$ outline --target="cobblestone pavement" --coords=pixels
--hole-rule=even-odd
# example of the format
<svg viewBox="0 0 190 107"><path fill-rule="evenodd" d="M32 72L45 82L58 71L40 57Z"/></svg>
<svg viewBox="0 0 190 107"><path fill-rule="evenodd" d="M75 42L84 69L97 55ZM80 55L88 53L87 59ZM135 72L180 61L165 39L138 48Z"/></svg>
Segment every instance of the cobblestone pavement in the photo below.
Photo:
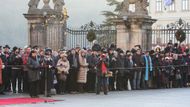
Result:
<svg viewBox="0 0 190 107"><path fill-rule="evenodd" d="M150 90L146 90L130 91L110 92L109 95L103 95L103 92L99 95L93 94L95 93L78 94L74 94L58 95L51 97L51 99L60 100L65 100L60 102L48 103L28 104L22 105L14 105L0 106L3 107L190 107L190 88L185 88L179 89L175 88L177 89L168 89ZM28 97L28 95L5 95L7 96L0 96L0 98L8 98L11 96L11 98L18 97Z"/></svg>

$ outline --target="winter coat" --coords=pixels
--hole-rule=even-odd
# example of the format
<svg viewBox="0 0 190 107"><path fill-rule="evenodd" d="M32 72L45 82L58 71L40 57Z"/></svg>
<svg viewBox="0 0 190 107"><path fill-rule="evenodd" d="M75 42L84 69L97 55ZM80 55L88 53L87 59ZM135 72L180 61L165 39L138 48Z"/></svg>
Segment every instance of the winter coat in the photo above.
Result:
<svg viewBox="0 0 190 107"><path fill-rule="evenodd" d="M118 71L119 75L124 76L125 70L126 72L125 67L125 56L120 56L119 54L117 61L117 66L119 69L119 73Z"/></svg>
<svg viewBox="0 0 190 107"><path fill-rule="evenodd" d="M23 66L23 68L24 66L23 71L28 71L27 66L28 59L29 57L29 53L24 53L22 56Z"/></svg>
<svg viewBox="0 0 190 107"><path fill-rule="evenodd" d="M108 70L109 64L109 59L107 57L101 60L99 59L97 62L97 76L104 76L106 75L102 74L102 69L101 71L102 67L102 63L104 62Z"/></svg>
<svg viewBox="0 0 190 107"><path fill-rule="evenodd" d="M69 63L70 63L70 67L73 69L74 67L74 69L78 69L79 67L79 55L78 54L72 55L74 54L70 54L68 57ZM76 65L74 65L74 59L73 61L74 57L76 61Z"/></svg>
<svg viewBox="0 0 190 107"><path fill-rule="evenodd" d="M87 60L86 58L81 56L80 54L79 56L79 60L80 68L79 69L77 82L80 83L86 83L87 81L87 71L89 70L88 67L89 63L88 65Z"/></svg>
<svg viewBox="0 0 190 107"><path fill-rule="evenodd" d="M58 72L56 73L61 74L61 73L68 74L69 73L70 65L68 60L64 61L61 59L59 59L57 63L57 68Z"/></svg>
<svg viewBox="0 0 190 107"><path fill-rule="evenodd" d="M21 55L12 54L11 59L12 65L13 65L12 69L21 69L23 67L20 65L23 65L23 61Z"/></svg>
<svg viewBox="0 0 190 107"><path fill-rule="evenodd" d="M40 65L38 59L36 59L36 60L30 57L29 56L27 65L28 69L28 78L30 82L36 81L40 79L40 73L39 68L40 70Z"/></svg>

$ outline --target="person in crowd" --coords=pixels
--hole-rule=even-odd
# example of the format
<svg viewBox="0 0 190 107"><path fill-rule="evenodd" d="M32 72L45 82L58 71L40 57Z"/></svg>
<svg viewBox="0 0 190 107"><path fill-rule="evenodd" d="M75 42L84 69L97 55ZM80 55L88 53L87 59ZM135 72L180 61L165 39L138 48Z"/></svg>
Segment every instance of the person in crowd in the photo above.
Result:
<svg viewBox="0 0 190 107"><path fill-rule="evenodd" d="M5 92L11 92L11 70L12 72L11 64L12 66L11 61L11 56L10 58L11 54L9 45L5 45L3 48L4 50L1 57L3 62L5 65L5 69L3 69L3 77L5 88Z"/></svg>
<svg viewBox="0 0 190 107"><path fill-rule="evenodd" d="M188 66L187 62L188 56L187 57L186 47L183 46L183 48L186 48L183 50L181 50L182 54L182 61L183 61L181 65L182 65L182 73L181 71L182 79L182 83L183 87L187 87L187 74L188 68L187 64Z"/></svg>
<svg viewBox="0 0 190 107"><path fill-rule="evenodd" d="M124 81L128 82L124 84L127 84L127 86L125 86L126 89L131 90L131 82L132 84L133 89L132 87L132 89L136 90L136 78L137 74L135 70L134 68L133 70L134 65L133 56L132 58L132 53L128 51L126 53L125 64L125 68L127 68L124 73Z"/></svg>
<svg viewBox="0 0 190 107"><path fill-rule="evenodd" d="M176 86L177 87L184 87L184 82L182 76L183 78L183 74L187 71L184 71L184 69L185 61L183 56L180 52L180 54L178 54L178 58L176 62L175 63L176 67L177 65L176 70L176 83L177 81ZM178 66L179 65L181 66Z"/></svg>
<svg viewBox="0 0 190 107"><path fill-rule="evenodd" d="M29 56L27 64L28 70L28 80L30 84L30 86L29 93L31 98L36 98L40 97L38 95L39 83L38 85L40 78L40 66L41 66L39 62L39 60L37 56L37 52L34 50L32 50Z"/></svg>
<svg viewBox="0 0 190 107"><path fill-rule="evenodd" d="M4 91L3 87L4 89L3 78L3 74L2 69L4 69L4 67L5 67L1 58L0 59L0 94L3 94L4 96Z"/></svg>
<svg viewBox="0 0 190 107"><path fill-rule="evenodd" d="M164 88L170 88L170 83L169 78L171 73L173 72L172 59L171 60L169 56L166 56L164 62L163 62L165 66L163 71L163 75L164 79L163 77L164 81Z"/></svg>
<svg viewBox="0 0 190 107"><path fill-rule="evenodd" d="M186 58L187 66L188 66L187 73L187 87L190 87L190 54L186 55L189 57Z"/></svg>
<svg viewBox="0 0 190 107"><path fill-rule="evenodd" d="M140 84L141 84L141 80L142 68L142 56L141 49L137 49L137 51L133 54L134 68L135 72L134 70L135 76L134 74L135 78L133 78L133 88L134 90L139 89L137 90L141 89Z"/></svg>
<svg viewBox="0 0 190 107"><path fill-rule="evenodd" d="M124 53L122 49L117 49L118 54L117 63L118 70L117 77L117 88L119 91L123 91L126 84L126 82L124 78L126 77L124 77L125 69L125 57Z"/></svg>
<svg viewBox="0 0 190 107"><path fill-rule="evenodd" d="M45 94L45 82L47 79L47 86L48 92L47 96L53 93L53 90L55 87L58 94L68 93L77 93L77 91L84 92L84 91L91 92L96 92L96 94L100 94L101 89L103 90L105 95L107 95L109 91L129 89L131 83L133 90L145 89L150 88L162 88L185 87L190 86L190 62L189 47L184 44L173 43L170 41L165 48L159 46L155 47L155 50L147 51L143 52L140 45L136 45L131 51L124 53L122 49L116 49L115 44L107 45L108 47L101 48L97 41L93 41L93 45L91 49L87 47L87 52L80 48L79 44L74 48L67 51L63 49L58 51L53 51L49 48L41 49L37 46L24 48L24 51L21 51L18 47L14 47L12 52L10 52L10 48L7 44L2 48L0 45L0 61L1 59L3 64L2 74L0 70L0 93L13 91L13 93L17 93L16 88L20 94L22 91L30 93L31 97L38 96L32 91L31 93L31 88L34 89L34 87L29 87L29 84L33 84L37 89L36 93ZM33 71L39 71L40 77L34 81L32 80L28 73ZM28 62L31 62L31 60L36 63L37 60L39 64L36 69L28 67ZM111 71L113 74L112 78L107 75ZM36 59L31 56L31 52L36 55ZM69 64L70 67L64 66ZM0 62L0 68L1 70L1 61ZM12 91L11 88L11 82L12 84ZM23 83L21 82L23 77ZM18 88L16 87L18 82ZM34 85L41 84L38 86Z"/></svg>
<svg viewBox="0 0 190 107"><path fill-rule="evenodd" d="M69 61L68 61L66 52L60 52L60 58L57 63L57 71L58 69L57 74L58 85L57 94L64 94L66 87L65 88L66 84L65 83L67 79L67 76L69 73L70 66Z"/></svg>
<svg viewBox="0 0 190 107"><path fill-rule="evenodd" d="M3 74L3 70L5 68L3 68L1 69L0 70L0 94L4 94L4 88L5 84L3 83L4 79L2 78L6 75ZM1 53L3 53L2 50L2 46L0 46L0 59L2 62L2 64L0 66L4 66L5 67L2 60L5 56Z"/></svg>
<svg viewBox="0 0 190 107"><path fill-rule="evenodd" d="M143 77L142 80L142 87L145 89L150 88L152 84L151 83L153 71L152 60L149 54L149 51L147 51L146 51L144 56L143 54L143 59L142 64L144 68L144 71L142 77Z"/></svg>
<svg viewBox="0 0 190 107"><path fill-rule="evenodd" d="M164 50L165 53L172 52L173 50L173 44L169 42ZM175 48L175 45L174 46ZM177 47L176 48L177 50Z"/></svg>
<svg viewBox="0 0 190 107"><path fill-rule="evenodd" d="M68 58L70 65L70 69L68 77L68 84L69 84L68 86L69 90L68 88L69 93L76 93L77 91L77 78L79 66L79 57L75 49L71 49L71 53L68 57Z"/></svg>
<svg viewBox="0 0 190 107"><path fill-rule="evenodd" d="M89 71L87 72L87 76L86 91L89 92L95 92L95 88L96 76L96 63L98 60L98 56L96 51L91 51L93 50L88 49L87 58L87 62L89 65L88 64Z"/></svg>
<svg viewBox="0 0 190 107"><path fill-rule="evenodd" d="M23 91L24 93L28 93L29 91L29 87L28 76L27 72L28 74L27 64L28 60L31 50L31 48L27 46L24 48L24 54L22 54L23 68Z"/></svg>
<svg viewBox="0 0 190 107"><path fill-rule="evenodd" d="M99 60L97 64L97 72L96 77L97 75L96 79L97 78L96 82L97 80L96 87L96 94L99 95L101 90L101 86L104 92L104 95L107 95L108 93L108 85L109 85L108 81L108 77L106 77L107 72L108 72L109 63L108 54L107 56L107 51L106 49L102 49L102 51L100 55Z"/></svg>
<svg viewBox="0 0 190 107"><path fill-rule="evenodd" d="M21 57L19 48L15 47L13 47L13 52L11 56L12 66L12 80L11 78L12 83L13 93L16 93L16 84L18 79L18 93L22 93L23 89L22 91L23 77L23 66L22 68L23 62L22 57Z"/></svg>
<svg viewBox="0 0 190 107"><path fill-rule="evenodd" d="M40 74L39 87L39 94L44 94L45 88L45 84L44 86L45 82L45 69L42 67L39 69ZM42 66L44 66L44 58L45 54L44 49L40 49L39 52L38 54L37 52L37 57L39 61L41 67Z"/></svg>
<svg viewBox="0 0 190 107"><path fill-rule="evenodd" d="M78 76L77 80L79 88L79 92L84 92L84 84L86 84L87 80L87 71L89 70L88 67L89 64L87 63L86 54L86 50L83 50L83 49L79 51L79 69Z"/></svg>
<svg viewBox="0 0 190 107"><path fill-rule="evenodd" d="M114 68L117 68L118 63L117 65L118 61L117 60L118 56L118 52L114 50L111 48L108 50L109 62L109 68L110 70L113 74L113 76L109 78L109 90L111 91L115 91L116 89L116 80L117 76L116 73L118 70Z"/></svg>
<svg viewBox="0 0 190 107"><path fill-rule="evenodd" d="M46 85L47 90L44 90L48 92L47 93L46 97L51 97L51 89L53 89L54 88L53 81L54 76L53 71L53 70L55 66L54 59L53 61L52 54L52 49L48 48L45 49L45 54L43 63L44 69L45 79L45 83L47 86Z"/></svg>
<svg viewBox="0 0 190 107"><path fill-rule="evenodd" d="M152 60L154 68L153 67L154 71L154 88L161 88L161 66L160 68L161 64L161 57L162 59L161 52L161 47L160 46L156 46L155 48L155 52L153 53Z"/></svg>
<svg viewBox="0 0 190 107"><path fill-rule="evenodd" d="M169 71L170 69L169 76L169 88L173 88L174 87L175 79L175 68L173 62L173 57L171 57L173 56L169 57L169 66L170 64L169 68L170 66Z"/></svg>

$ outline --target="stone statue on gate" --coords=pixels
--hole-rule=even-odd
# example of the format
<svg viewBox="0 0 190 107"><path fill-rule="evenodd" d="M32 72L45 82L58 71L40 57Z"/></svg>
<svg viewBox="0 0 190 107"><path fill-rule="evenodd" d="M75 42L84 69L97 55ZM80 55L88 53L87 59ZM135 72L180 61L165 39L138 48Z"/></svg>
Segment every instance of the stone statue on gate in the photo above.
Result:
<svg viewBox="0 0 190 107"><path fill-rule="evenodd" d="M63 8L63 7L65 4L64 0L53 0L54 6L54 10L60 12L62 12Z"/></svg>
<svg viewBox="0 0 190 107"><path fill-rule="evenodd" d="M149 5L148 1L146 0L142 0L142 10L144 13L144 14L148 15L148 11L147 8Z"/></svg>
<svg viewBox="0 0 190 107"><path fill-rule="evenodd" d="M122 4L121 15L128 15L132 12L129 11L129 5L131 4L135 4L135 13L140 14L142 14L147 15L148 13L147 6L150 4L146 1L148 0L124 0Z"/></svg>
<svg viewBox="0 0 190 107"><path fill-rule="evenodd" d="M28 4L29 8L29 12L32 10L37 9L37 8L39 4L40 0L30 0Z"/></svg>

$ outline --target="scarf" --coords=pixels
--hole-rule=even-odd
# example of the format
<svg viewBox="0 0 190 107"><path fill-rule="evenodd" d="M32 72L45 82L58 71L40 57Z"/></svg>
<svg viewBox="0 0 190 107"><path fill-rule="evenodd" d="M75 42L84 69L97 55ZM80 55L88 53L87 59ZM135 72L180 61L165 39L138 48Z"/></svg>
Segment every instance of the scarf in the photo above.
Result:
<svg viewBox="0 0 190 107"><path fill-rule="evenodd" d="M146 66L145 71L145 80L148 81L149 77L149 69L151 73L153 68L152 67L152 60L150 56L146 56L146 54L144 57ZM150 63L150 64L149 65L149 63Z"/></svg>
<svg viewBox="0 0 190 107"><path fill-rule="evenodd" d="M101 71L102 69L102 74L106 74L107 70L107 68L104 62L102 62Z"/></svg>
<svg viewBox="0 0 190 107"><path fill-rule="evenodd" d="M78 65L77 63L77 59L75 55L73 55L73 65L76 69Z"/></svg>

